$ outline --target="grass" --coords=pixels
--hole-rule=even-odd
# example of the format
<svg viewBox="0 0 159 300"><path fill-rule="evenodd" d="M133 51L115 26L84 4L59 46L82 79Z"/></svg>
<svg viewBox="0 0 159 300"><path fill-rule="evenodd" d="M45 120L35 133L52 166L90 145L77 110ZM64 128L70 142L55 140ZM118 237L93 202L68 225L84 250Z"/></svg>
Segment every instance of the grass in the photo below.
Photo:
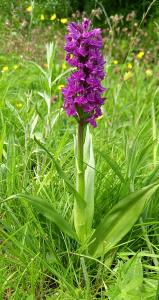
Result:
<svg viewBox="0 0 159 300"><path fill-rule="evenodd" d="M77 125L73 118L67 118L62 109L63 101L60 89L60 85L65 83L67 75L59 76L64 72L58 49L55 56L51 60L51 80L54 84L50 90L48 77L44 73L50 74L49 67L44 66L45 61L44 57L40 68L35 64L17 56L15 60L8 58L5 53L1 61L1 65L9 65L9 70L2 73L0 79L0 197L1 201L0 266L0 299L45 299L49 300L54 299L87 299L138 300L142 299L157 300L159 293L158 283L159 279L159 220L158 191L152 196L142 215L133 228L107 258L95 259L83 253L83 249L72 240L63 234L53 223L43 216L28 202L24 199L15 197L19 192L41 197L70 222L72 221L71 210L73 203L73 197L64 181L58 174L51 159L35 142L35 137L42 142L60 163L68 178L75 183L75 176L73 144L73 137ZM108 57L107 67L107 76L103 84L108 87L107 100L103 109L103 118L99 120L97 129L92 129L96 166L95 189L95 214L94 225L98 223L107 211L116 203L127 194L154 182L158 177L158 109L158 65L147 62L146 58L140 59L134 58L132 71L127 69L127 63L131 57L131 53L124 62L113 65L113 57ZM124 74L129 71L131 75L128 80L124 80ZM147 68L151 70L152 74L146 75ZM49 112L47 99L52 104ZM50 95L49 100L45 97L45 91ZM13 66L16 62L18 67L15 71Z"/></svg>

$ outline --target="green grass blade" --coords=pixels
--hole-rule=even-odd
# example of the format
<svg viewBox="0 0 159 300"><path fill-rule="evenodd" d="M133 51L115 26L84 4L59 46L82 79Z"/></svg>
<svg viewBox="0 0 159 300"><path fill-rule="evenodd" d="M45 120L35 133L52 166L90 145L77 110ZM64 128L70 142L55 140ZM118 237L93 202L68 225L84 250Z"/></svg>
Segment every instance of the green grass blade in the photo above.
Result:
<svg viewBox="0 0 159 300"><path fill-rule="evenodd" d="M3 151L4 141L6 133L6 129L4 125L2 129L0 132L0 163L2 161L2 157Z"/></svg>
<svg viewBox="0 0 159 300"><path fill-rule="evenodd" d="M159 178L159 168L157 165L153 170L148 177L147 176L143 183L145 186L146 186L153 183L153 182Z"/></svg>
<svg viewBox="0 0 159 300"><path fill-rule="evenodd" d="M62 73L58 76L56 77L52 83L52 86L56 84L60 79L66 75L67 74L72 72L70 71L72 71L76 68L69 68L69 69Z"/></svg>
<svg viewBox="0 0 159 300"><path fill-rule="evenodd" d="M117 278L116 283L112 285L108 293L110 297L110 299L124 299L122 300L133 299L138 300L142 299L141 296L141 291L143 284L143 270L141 260L141 258L136 255L136 256L130 259L125 263L120 265L118 270L118 274Z"/></svg>
<svg viewBox="0 0 159 300"><path fill-rule="evenodd" d="M10 134L8 141L7 154L7 176L6 180L7 188L7 195L9 195L13 193L15 183L16 177L15 179L16 169L16 154L15 143L15 139L13 134Z"/></svg>
<svg viewBox="0 0 159 300"><path fill-rule="evenodd" d="M154 143L153 150L153 158L154 168L156 167L157 159L157 151L158 147L157 134L157 126L156 122L155 109L154 100L152 103L152 134Z"/></svg>
<svg viewBox="0 0 159 300"><path fill-rule="evenodd" d="M56 224L59 228L62 231L72 238L75 239L76 239L76 234L69 223L59 214L56 211L52 206L45 201L38 197L33 196L24 194L20 194L16 195L18 198L22 198L26 199L34 205L40 212L42 214L47 218Z"/></svg>
<svg viewBox="0 0 159 300"><path fill-rule="evenodd" d="M146 203L146 202L157 189L159 187L159 183L157 182L142 189L138 191L133 192L123 199L116 204L112 209L109 214L107 214L97 227L92 237L92 244L90 244L89 251L90 254L96 257L98 257L105 254L118 244L118 243L128 232L132 227L139 217Z"/></svg>
<svg viewBox="0 0 159 300"><path fill-rule="evenodd" d="M60 177L64 180L71 192L73 192L73 193L77 200L80 204L81 206L85 207L86 203L85 202L76 190L73 185L69 180L67 177L67 176L62 169L60 165L53 155L35 138L34 138L36 142L49 156L52 160L58 173Z"/></svg>
<svg viewBox="0 0 159 300"><path fill-rule="evenodd" d="M15 118L16 119L18 120L24 130L25 130L25 126L24 122L21 117L17 110L15 108L10 102L6 102L6 104L9 109Z"/></svg>
<svg viewBox="0 0 159 300"><path fill-rule="evenodd" d="M159 300L159 280L158 283L156 295L156 300Z"/></svg>
<svg viewBox="0 0 159 300"><path fill-rule="evenodd" d="M99 151L97 152L102 156L113 171L118 177L121 181L122 182L124 182L124 178L120 170L121 168L117 163L117 162L112 159L107 153L104 153L104 154Z"/></svg>
<svg viewBox="0 0 159 300"><path fill-rule="evenodd" d="M40 70L40 72L44 75L47 80L48 78L48 74L41 66L36 63L32 61L27 62L33 65Z"/></svg>

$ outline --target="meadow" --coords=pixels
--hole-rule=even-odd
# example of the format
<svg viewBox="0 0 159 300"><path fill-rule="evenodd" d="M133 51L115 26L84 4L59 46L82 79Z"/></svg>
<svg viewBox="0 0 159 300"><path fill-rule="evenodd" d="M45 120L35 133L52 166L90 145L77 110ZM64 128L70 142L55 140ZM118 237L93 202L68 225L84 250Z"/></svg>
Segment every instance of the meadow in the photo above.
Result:
<svg viewBox="0 0 159 300"><path fill-rule="evenodd" d="M87 241L81 245L74 237L74 231L69 227L73 222L72 209L74 204L76 175L75 167L74 138L76 131L76 120L72 117L68 117L63 109L63 100L62 89L66 84L67 78L73 69L65 62L64 39L69 21L82 19L80 15L75 15L69 20L64 17L58 21L53 13L45 23L45 16L40 14L34 26L30 6L26 10L27 21L16 24L7 22L1 29L0 80L0 199L1 203L0 250L0 299L31 300L51 300L55 299L68 300L83 299L88 300L99 299L122 300L159 300L159 193L158 189L159 165L159 119L158 115L159 73L158 49L159 26L157 22L148 23L146 15L139 21L132 12L126 16L105 16L106 20L102 28L104 46L102 50L105 61L106 76L103 81L103 85L107 90L104 95L106 100L102 110L103 115L97 119L97 128L89 126L93 142L95 162L95 177L93 230L109 213L113 207L117 208L122 198L129 202L132 194L134 203L139 203L140 199L139 191L143 193L144 201L140 207L136 205L132 213L131 207L122 207L120 218L115 219L117 226L110 229L112 236L116 241L104 255L91 255L87 249ZM120 225L124 234L119 232ZM139 216L132 221L134 215ZM98 27L101 23L97 18ZM62 224L62 219L68 222ZM55 209L59 215L55 215Z"/></svg>

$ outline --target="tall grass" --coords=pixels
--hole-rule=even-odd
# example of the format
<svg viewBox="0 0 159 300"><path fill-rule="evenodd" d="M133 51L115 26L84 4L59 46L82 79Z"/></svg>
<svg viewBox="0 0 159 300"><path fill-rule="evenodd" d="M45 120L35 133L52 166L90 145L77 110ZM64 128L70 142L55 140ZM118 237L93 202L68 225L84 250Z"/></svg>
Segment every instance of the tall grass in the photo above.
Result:
<svg viewBox="0 0 159 300"><path fill-rule="evenodd" d="M1 93L0 106L0 181L1 223L0 248L1 253L0 284L1 299L66 299L135 299L158 299L159 260L158 217L159 213L158 198L158 192L155 193L145 209L141 217L127 235L107 258L97 259L83 253L83 249L59 230L57 226L41 214L28 202L23 198L16 198L15 195L25 193L41 198L60 214L72 223L71 211L74 199L63 178L59 176L52 160L35 141L37 138L60 163L68 179L75 183L75 178L73 144L73 136L75 132L75 120L66 118L62 108L63 102L59 86L65 83L65 74L55 56L48 58L48 69L44 69L36 64L24 61L17 70L4 72L0 78L0 89ZM154 182L158 177L158 91L157 66L152 67L153 77L146 77L144 63L135 62L132 72L134 76L124 82L123 77L126 67L126 63L114 67L110 60L104 85L109 87L106 103L103 112L103 118L99 120L97 130L90 129L93 136L96 166L95 191L95 213L94 226L98 223L107 211L122 198L135 191Z"/></svg>

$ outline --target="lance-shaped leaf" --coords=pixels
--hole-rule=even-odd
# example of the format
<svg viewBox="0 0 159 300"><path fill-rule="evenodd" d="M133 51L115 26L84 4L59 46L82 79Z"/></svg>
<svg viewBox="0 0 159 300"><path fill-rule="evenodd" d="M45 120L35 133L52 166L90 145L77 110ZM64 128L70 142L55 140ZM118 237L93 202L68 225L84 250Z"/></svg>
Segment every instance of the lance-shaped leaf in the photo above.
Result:
<svg viewBox="0 0 159 300"><path fill-rule="evenodd" d="M94 212L94 184L95 166L93 150L92 139L91 135L89 131L89 126L87 126L84 145L83 157L84 179L84 195L85 207L81 209L81 207L75 200L74 207L74 222L76 230L76 231L80 237L81 240L87 239L89 235L90 236L93 218ZM74 146L76 161L76 167L78 173L78 161L77 144L78 136L74 137Z"/></svg>
<svg viewBox="0 0 159 300"><path fill-rule="evenodd" d="M69 223L48 203L39 197L37 197L25 194L17 194L19 195L15 195L19 198L24 198L28 200L30 202L38 209L40 213L57 225L59 229L65 233L72 238L75 239L77 238L75 232Z"/></svg>
<svg viewBox="0 0 159 300"><path fill-rule="evenodd" d="M98 257L105 254L118 244L123 237L127 234L139 217L141 213L144 208L147 201L151 196L155 192L159 186L158 182L145 187L138 191L133 192L123 199L118 202L112 209L109 214L107 214L97 227L92 237L92 241L89 247L89 253L94 256Z"/></svg>
<svg viewBox="0 0 159 300"><path fill-rule="evenodd" d="M84 149L84 163L88 164L87 165L85 171L85 197L84 199L86 203L86 207L87 225L86 223L88 233L90 232L92 225L93 218L94 212L94 187L95 167L95 163L93 150L92 137L89 131L89 126L87 126L86 136L85 140Z"/></svg>
<svg viewBox="0 0 159 300"><path fill-rule="evenodd" d="M81 206L81 207L85 207L85 202L80 195L76 190L73 185L70 181L65 173L62 169L58 161L45 147L45 146L40 143L36 138L35 136L34 139L39 146L47 153L52 160L57 171L60 177L64 180L68 187L71 192L73 192L74 195Z"/></svg>

